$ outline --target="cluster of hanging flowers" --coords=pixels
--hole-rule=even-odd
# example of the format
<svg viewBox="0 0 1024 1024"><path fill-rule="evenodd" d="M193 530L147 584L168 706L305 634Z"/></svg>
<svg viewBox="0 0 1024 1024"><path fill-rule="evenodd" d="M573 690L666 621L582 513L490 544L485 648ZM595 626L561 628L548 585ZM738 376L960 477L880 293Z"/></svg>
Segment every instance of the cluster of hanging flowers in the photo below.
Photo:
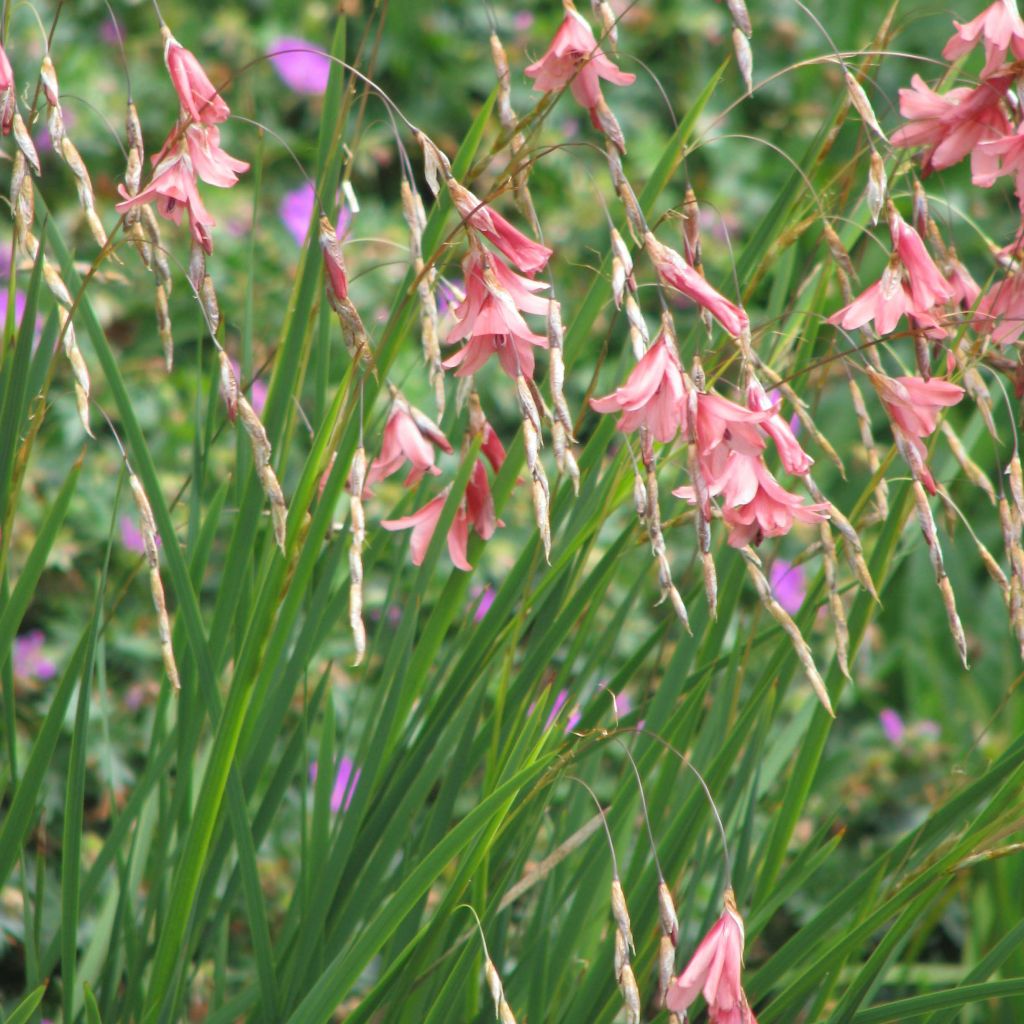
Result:
<svg viewBox="0 0 1024 1024"><path fill-rule="evenodd" d="M125 198L115 209L123 213L138 205L155 201L159 214L179 225L184 212L188 214L190 232L195 242L208 254L213 250L210 230L216 223L203 203L198 188L198 180L217 187L228 188L238 182L238 175L248 169L248 164L231 156L221 148L218 124L225 122L230 114L229 108L194 55L176 41L166 26L162 30L164 41L164 59L180 103L180 116L159 152L151 158L153 169L150 184L133 196L121 185L118 189Z"/></svg>

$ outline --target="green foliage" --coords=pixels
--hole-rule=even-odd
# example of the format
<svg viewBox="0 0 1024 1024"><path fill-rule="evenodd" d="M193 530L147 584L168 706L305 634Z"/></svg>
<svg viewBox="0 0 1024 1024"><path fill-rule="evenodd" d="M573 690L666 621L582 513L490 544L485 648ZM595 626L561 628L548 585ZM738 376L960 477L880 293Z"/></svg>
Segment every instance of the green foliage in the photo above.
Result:
<svg viewBox="0 0 1024 1024"><path fill-rule="evenodd" d="M552 557L546 562L529 495L528 456L512 382L492 365L476 377L481 400L509 453L492 486L501 531L469 545L470 574L450 569L445 548L482 443L478 435L441 466L450 491L422 565L410 566L404 538L378 526L440 493L431 478L408 494L393 478L373 485L362 570L368 650L357 668L350 633L350 470L360 444L377 455L392 381L420 408L433 408L421 353L416 277L397 197L403 166L378 96L338 62L323 98L288 94L260 55L280 32L305 33L387 90L402 113L441 144L457 177L521 224L503 190L509 138L498 122L484 6L340 3L341 15L280 3L201 7L181 1L162 8L177 37L201 55L215 50L233 108L266 128L228 121L224 136L253 165L240 184L210 202L221 224L209 263L224 318L215 334L247 385L268 385L261 416L289 509L283 550L276 544L251 438L220 401L215 344L184 279L185 236L162 223L172 260L175 370L165 373L152 313L152 283L118 230L116 278L78 222L70 178L54 159L35 187L36 234L75 299L73 320L93 379L93 440L82 441L67 362L53 350L62 329L38 259L12 271L27 300L19 329L9 315L0 356L0 655L4 753L0 763L0 1005L6 1021L167 1022L485 1021L493 1014L473 907L516 1020L607 1023L624 1017L613 965L612 858L586 781L602 805L632 921L644 1020L657 1020L658 882L668 883L680 917L678 970L719 914L728 876L714 815L688 764L699 769L722 817L746 939L745 989L761 1023L801 1020L846 1024L1018 1020L1024 1006L1020 797L1024 768L1020 667L998 591L981 569L968 527L995 552L1002 540L995 512L940 442L929 458L964 514L941 538L970 643L971 672L960 667L915 517L913 491L878 410L879 470L862 448L840 360L854 342L821 323L840 305L835 266L820 235L824 209L857 259L873 243L862 195L868 136L849 107L827 45L799 12L754 11L758 91L742 103L724 6L634 5L621 21L622 49L653 67L670 105L647 75L613 101L630 143L625 165L649 223L673 246L688 183L702 198L708 280L737 279L761 358L803 397L843 465L805 434L818 485L858 527L878 601L844 567L838 588L849 624L851 681L837 659L821 551L809 527L758 549L765 564L800 563L808 594L795 614L839 717L819 706L793 645L750 585L747 564L714 523L718 616L708 614L689 505L667 495L687 475L684 444L659 453L665 539L692 633L661 603L647 536L632 511L635 450L586 401L623 381L630 360L627 324L614 305L607 218L626 234L627 220L608 185L600 137L566 98L542 100L524 124L533 190L565 319L566 392L576 418L579 493L549 465ZM370 332L373 367L353 362L325 300L315 212L299 249L274 213L299 178L290 155L304 165L332 219L345 182L362 204L345 247L352 298ZM113 124L123 120L119 79L84 58L101 9L56 10L53 51L66 93L89 95ZM132 86L151 150L175 117L150 10L131 5L122 14ZM124 517L137 524L128 478L135 474L152 506L181 691L165 678L146 558L126 540ZM498 10L520 115L534 108L520 71L558 27L559 5L537 6L530 29ZM718 330L713 346L693 309L673 308L684 365L700 354L710 383L739 384L737 350ZM426 190L425 262L454 278L464 236L450 201ZM108 230L121 160L83 105L73 134L91 168ZM959 241L962 255L978 257L998 212L953 172L939 194L978 228ZM949 416L970 457L996 482L1006 457L970 403ZM906 60L858 57L885 125ZM946 32L906 15L881 48L937 55ZM14 653L30 629L44 629L55 678L18 668ZM826 24L841 47L877 49L842 9ZM451 388L441 427L454 442L470 425ZM910 163L894 153L889 168L903 208ZM21 83L32 83L32 52L7 45ZM897 708L907 727L888 741L877 715ZM887 518L868 518L883 477L889 480ZM650 319L657 313L653 287L639 291ZM420 176L415 140L399 130ZM1015 412L996 402L1007 435Z"/></svg>

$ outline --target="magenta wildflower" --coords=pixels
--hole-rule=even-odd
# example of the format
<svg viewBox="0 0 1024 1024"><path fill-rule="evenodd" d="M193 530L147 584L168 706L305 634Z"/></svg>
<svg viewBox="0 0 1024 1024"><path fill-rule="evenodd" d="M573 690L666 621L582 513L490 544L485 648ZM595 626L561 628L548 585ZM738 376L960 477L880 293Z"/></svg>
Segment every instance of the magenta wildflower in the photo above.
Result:
<svg viewBox="0 0 1024 1024"><path fill-rule="evenodd" d="M268 47L267 54L282 81L295 92L307 95L323 95L327 88L331 64L329 56L320 48L300 37L284 36L278 38Z"/></svg>
<svg viewBox="0 0 1024 1024"><path fill-rule="evenodd" d="M316 205L314 187L307 182L296 188L286 192L278 205L278 214L285 227L295 240L296 244L301 246L305 244ZM351 226L352 215L348 207L343 205L339 211L336 227L336 236L340 240L346 236Z"/></svg>
<svg viewBox="0 0 1024 1024"><path fill-rule="evenodd" d="M21 677L44 681L52 679L57 673L56 664L43 654L42 649L46 641L45 635L41 629L35 629L15 638L12 659L14 674Z"/></svg>
<svg viewBox="0 0 1024 1024"><path fill-rule="evenodd" d="M799 611L806 597L805 571L802 565L795 565L783 559L775 559L769 573L770 586L776 599L786 612L792 615Z"/></svg>
<svg viewBox="0 0 1024 1024"><path fill-rule="evenodd" d="M473 616L475 622L481 622L485 617L492 606L496 597L496 592L493 586L487 584L478 593L478 598Z"/></svg>
<svg viewBox="0 0 1024 1024"><path fill-rule="evenodd" d="M879 721L886 738L894 745L899 745L903 740L906 730L903 719L895 709L885 708L879 714Z"/></svg>

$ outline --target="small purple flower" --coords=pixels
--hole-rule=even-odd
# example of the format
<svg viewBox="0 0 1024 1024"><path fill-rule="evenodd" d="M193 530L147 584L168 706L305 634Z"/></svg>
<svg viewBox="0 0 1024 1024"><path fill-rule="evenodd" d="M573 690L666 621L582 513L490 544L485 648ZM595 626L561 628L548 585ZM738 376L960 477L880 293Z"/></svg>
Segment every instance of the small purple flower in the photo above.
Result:
<svg viewBox="0 0 1024 1024"><path fill-rule="evenodd" d="M330 58L323 50L306 40L298 37L282 36L272 42L267 51L273 66L284 83L295 92L308 95L323 95L327 88L331 64Z"/></svg>
<svg viewBox="0 0 1024 1024"><path fill-rule="evenodd" d="M315 192L312 184L307 182L285 193L278 207L279 216L284 225L299 246L304 245L316 205ZM347 235L351 224L352 214L348 207L343 204L339 211L336 227L337 238L342 239Z"/></svg>
<svg viewBox="0 0 1024 1024"><path fill-rule="evenodd" d="M354 762L348 756L343 756L340 760L330 800L330 805L332 812L336 813L340 810L348 810L362 770L355 768Z"/></svg>
<svg viewBox="0 0 1024 1024"><path fill-rule="evenodd" d="M894 745L899 745L903 740L906 729L903 719L895 709L885 708L879 714L879 721L886 738Z"/></svg>
<svg viewBox="0 0 1024 1024"><path fill-rule="evenodd" d="M474 621L478 623L482 621L493 604L496 596L496 592L494 588L488 584L479 591L479 598L474 613Z"/></svg>
<svg viewBox="0 0 1024 1024"><path fill-rule="evenodd" d="M771 588L780 605L791 615L799 611L806 596L806 586L803 565L794 565L784 559L776 559L771 567L769 575Z"/></svg>
<svg viewBox="0 0 1024 1024"><path fill-rule="evenodd" d="M354 762L347 756L343 756L339 763L330 799L330 809L334 814L343 809L348 810L361 773L361 769L355 769ZM309 777L311 782L315 783L318 775L318 768L317 761L312 761L309 767Z"/></svg>
<svg viewBox="0 0 1024 1024"><path fill-rule="evenodd" d="M919 735L930 738L938 738L941 733L941 727L935 720L925 719L917 723L916 730Z"/></svg>
<svg viewBox="0 0 1024 1024"><path fill-rule="evenodd" d="M122 545L126 550L138 554L145 554L145 548L144 539L133 518L129 515L122 515L119 520L120 535Z"/></svg>
<svg viewBox="0 0 1024 1024"><path fill-rule="evenodd" d="M24 678L32 678L42 682L52 679L57 673L56 665L41 652L45 641L45 635L42 630L36 629L15 638L13 653L13 669L15 674Z"/></svg>
<svg viewBox="0 0 1024 1024"><path fill-rule="evenodd" d="M571 711L567 720L565 731L567 733L573 731L578 724L582 717L581 711L578 707L574 707Z"/></svg>
<svg viewBox="0 0 1024 1024"><path fill-rule="evenodd" d="M557 718L562 709L568 701L569 693L567 689L561 689L557 695L553 706L548 716L544 727L545 731L551 727Z"/></svg>
<svg viewBox="0 0 1024 1024"><path fill-rule="evenodd" d="M516 12L513 18L513 24L516 31L521 32L525 32L529 30L534 23L535 17L533 13L527 10L521 10Z"/></svg>
<svg viewBox="0 0 1024 1024"><path fill-rule="evenodd" d="M257 415L261 415L266 402L268 387L266 383L257 377L253 379L248 388L250 402ZM232 363L236 378L241 382L243 376L240 364L236 360L232 360Z"/></svg>
<svg viewBox="0 0 1024 1024"><path fill-rule="evenodd" d="M443 316L450 310L461 302L465 287L464 282L458 278L452 278L448 280L442 280L436 291L436 296L439 315Z"/></svg>
<svg viewBox="0 0 1024 1024"><path fill-rule="evenodd" d="M120 40L119 28L109 16L101 23L99 34L102 41L110 45L117 46Z"/></svg>

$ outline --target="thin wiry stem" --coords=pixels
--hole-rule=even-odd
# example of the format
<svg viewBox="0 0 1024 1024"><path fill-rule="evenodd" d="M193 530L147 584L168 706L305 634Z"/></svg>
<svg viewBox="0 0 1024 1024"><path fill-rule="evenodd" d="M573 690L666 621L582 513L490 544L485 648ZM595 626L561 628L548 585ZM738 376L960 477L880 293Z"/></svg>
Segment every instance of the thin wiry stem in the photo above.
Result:
<svg viewBox="0 0 1024 1024"><path fill-rule="evenodd" d="M730 854L724 825L716 804L702 775L690 761L673 745L658 734L648 729L635 730L655 740L677 756L688 769L695 775L703 790L713 813L722 840L726 884L728 888L732 888L732 862Z"/></svg>
<svg viewBox="0 0 1024 1024"><path fill-rule="evenodd" d="M588 792L596 804L606 835L609 846L611 856L613 872L613 880L618 881L620 877L614 845L605 813L598 798L592 788L585 782L576 776L567 774L566 778L579 784Z"/></svg>

